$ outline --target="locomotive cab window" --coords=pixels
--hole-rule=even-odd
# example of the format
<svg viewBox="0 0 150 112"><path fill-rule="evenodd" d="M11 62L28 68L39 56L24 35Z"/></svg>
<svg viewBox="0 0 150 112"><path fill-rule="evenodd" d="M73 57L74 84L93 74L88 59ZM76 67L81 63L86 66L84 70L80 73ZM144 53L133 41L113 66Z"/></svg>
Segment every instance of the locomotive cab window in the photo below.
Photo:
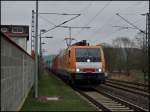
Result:
<svg viewBox="0 0 150 112"><path fill-rule="evenodd" d="M100 49L98 48L76 48L76 61L79 62L86 62L88 58L89 59L90 59L91 62L99 62L100 60Z"/></svg>

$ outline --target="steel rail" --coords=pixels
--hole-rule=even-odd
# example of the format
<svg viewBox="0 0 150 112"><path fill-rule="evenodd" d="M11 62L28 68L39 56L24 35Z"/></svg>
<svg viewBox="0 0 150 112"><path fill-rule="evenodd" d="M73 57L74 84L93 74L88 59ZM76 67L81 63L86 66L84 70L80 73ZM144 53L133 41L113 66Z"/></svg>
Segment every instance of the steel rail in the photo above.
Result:
<svg viewBox="0 0 150 112"><path fill-rule="evenodd" d="M107 80L106 83L118 85L124 87L130 88L136 90L144 92L142 91L147 92L148 92L148 88L146 89L144 88L147 88L142 86L138 87L140 86L130 84L118 82L109 80ZM141 89L141 87L142 87L142 88Z"/></svg>
<svg viewBox="0 0 150 112"><path fill-rule="evenodd" d="M115 88L126 91L132 93L146 97L149 97L149 93L145 92L142 92L137 90L137 91L129 89L130 88L125 88L118 86L110 84L105 84L105 86L109 86Z"/></svg>
<svg viewBox="0 0 150 112"><path fill-rule="evenodd" d="M110 99L111 100L105 99L107 100L102 99L104 98L100 99L97 100L92 97L84 92L84 91L79 90L75 90L78 92L83 96L86 98L100 109L103 111L148 111L144 109L135 105L125 101L119 98L115 97L111 95L109 96L105 94L102 92L100 92L94 88L93 87L94 91L95 91L99 94L105 97ZM97 101L99 100L103 102L101 102ZM116 104L113 103L115 102Z"/></svg>
<svg viewBox="0 0 150 112"><path fill-rule="evenodd" d="M76 91L86 98L100 109L102 109L104 111L111 111L103 105L99 103L99 102L95 100L91 97L83 92L84 91L78 90L76 90Z"/></svg>
<svg viewBox="0 0 150 112"><path fill-rule="evenodd" d="M149 87L149 85L141 83L132 82L120 80L112 79L107 79L107 80L119 82L124 83L126 83L134 85L141 86Z"/></svg>
<svg viewBox="0 0 150 112"><path fill-rule="evenodd" d="M71 88L80 94L84 97L86 98L97 107L101 110L104 111L117 111L115 110L121 111L125 111L125 109L129 111L143 111L147 112L148 110L149 109L145 109L141 107L129 102L118 97L117 97L105 92L105 91L102 90L104 89L98 89L98 87L92 87L90 90L97 92L99 94L101 94L107 98L108 98L114 102L120 104L120 107L118 104L118 108L114 106L113 103L109 102L113 105L111 105L106 106L106 105L96 100L84 92L81 88L79 89L78 89L73 86L74 87L70 86ZM105 99L98 99L102 101L103 100ZM108 100L107 101L103 101L109 103ZM66 83L68 85L64 80L63 79L64 83Z"/></svg>
<svg viewBox="0 0 150 112"><path fill-rule="evenodd" d="M142 111L146 112L150 111L148 110L136 105L129 102L117 97L110 94L98 89L99 88L94 88L96 91L114 100L124 105L126 105L126 106L131 108L135 110L136 111Z"/></svg>

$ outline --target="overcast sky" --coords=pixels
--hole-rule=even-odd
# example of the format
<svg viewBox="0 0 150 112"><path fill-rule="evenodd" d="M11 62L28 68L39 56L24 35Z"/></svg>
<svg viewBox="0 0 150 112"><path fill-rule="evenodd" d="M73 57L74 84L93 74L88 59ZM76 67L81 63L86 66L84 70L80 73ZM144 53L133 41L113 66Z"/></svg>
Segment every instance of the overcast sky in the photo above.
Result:
<svg viewBox="0 0 150 112"><path fill-rule="evenodd" d="M145 16L141 16L140 14L147 13L149 9L149 2L147 1L39 1L39 12L50 13L69 13L82 14L79 17L63 25L69 26L86 27L88 26L92 28L88 29L72 29L72 37L79 41L84 39L91 43L92 44L97 44L106 42L107 43L111 43L114 38L121 36L126 36L132 39L136 34L138 31L134 29L126 29L118 31L119 28L111 27L114 26L127 26L132 27L118 16L115 14L118 13L122 16L127 19L135 25L139 27L140 29L145 30L145 20L146 20ZM35 5L36 5L35 1L2 1L1 4L1 24L14 25L29 25L30 29L31 27L31 20L32 12L33 8L35 11ZM56 54L62 49L66 47L66 44L64 40L65 37L69 37L69 30L65 28L57 28L43 35L44 36L52 36L55 38L49 39L43 39L41 40L47 44L43 44L43 49L45 49L44 55L52 54ZM48 14L50 15L39 15L39 30L41 29L45 29L47 30L75 16L70 15L68 16L60 15L52 15ZM30 53L31 45L29 39L28 44L28 53Z"/></svg>

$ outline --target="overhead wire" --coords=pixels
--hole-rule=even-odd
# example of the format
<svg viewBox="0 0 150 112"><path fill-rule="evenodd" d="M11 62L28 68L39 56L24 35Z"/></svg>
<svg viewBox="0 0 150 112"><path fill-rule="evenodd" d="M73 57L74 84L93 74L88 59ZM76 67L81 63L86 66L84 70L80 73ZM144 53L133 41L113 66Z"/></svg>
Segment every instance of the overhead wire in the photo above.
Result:
<svg viewBox="0 0 150 112"><path fill-rule="evenodd" d="M107 37L109 37L118 32L122 30L129 30L129 28L127 29L119 29L109 34ZM134 29L136 28L131 28Z"/></svg>
<svg viewBox="0 0 150 112"><path fill-rule="evenodd" d="M130 8L134 9L136 5L137 6L144 2L141 1L140 1L136 2L137 3L130 5L132 6L129 6L123 10L125 10L126 13L128 11L126 10L132 9ZM122 11L121 13L123 13ZM120 12L119 11L119 13L120 13ZM125 14L125 13L124 12L124 14ZM131 13L130 12L130 14L131 14Z"/></svg>
<svg viewBox="0 0 150 112"><path fill-rule="evenodd" d="M39 16L40 18L46 21L52 25L56 26L54 23L40 15Z"/></svg>
<svg viewBox="0 0 150 112"><path fill-rule="evenodd" d="M142 19L139 20L141 21L136 21L134 24L136 23L137 25L142 22L146 22L146 19L145 21L142 17Z"/></svg>
<svg viewBox="0 0 150 112"><path fill-rule="evenodd" d="M109 21L111 20L112 20L112 19L114 15L109 18L111 19L108 19L108 21L105 22L98 30L94 31L94 33L93 33L89 36L93 36L99 33L95 33L96 32L97 32L103 28L106 24L108 24ZM129 8L134 6L137 5L141 4L143 2L139 1L141 2L138 2L132 5L127 7L128 8L123 9L125 10L129 9ZM112 32L114 33L120 31L119 29L118 31ZM121 20L120 19L120 21L121 21ZM107 32L107 34L108 34L108 33ZM112 34L112 33L111 32L111 34Z"/></svg>
<svg viewBox="0 0 150 112"><path fill-rule="evenodd" d="M124 30L126 29L121 29L121 28L113 32L106 36L109 37L117 32L122 31L120 30Z"/></svg>
<svg viewBox="0 0 150 112"><path fill-rule="evenodd" d="M106 5L105 3L105 6L99 11L98 12L85 26L90 24L103 10L110 4L110 0ZM58 25L56 25L52 22L51 21L46 19L42 17L42 18L48 22L56 27L58 27ZM86 11L92 4L93 3L89 3L82 11ZM103 28L103 26L106 24L102 25L102 27L101 26L99 30L102 28ZM82 29L78 34L82 33L80 32L84 30ZM112 18L108 19L108 22L110 19ZM139 3L138 1L137 5ZM141 3L141 2L140 1L140 3ZM113 17L113 16L112 15L112 17ZM107 22L106 21L106 23L107 23ZM97 31L98 31L98 30L97 29Z"/></svg>
<svg viewBox="0 0 150 112"><path fill-rule="evenodd" d="M88 26L91 22L92 23L93 20L101 13L102 13L103 10L109 5L111 1L108 1L104 6L102 9L101 8L91 20L90 18L90 21L84 25L84 27ZM77 31L77 35L78 35L85 29L81 29L78 33Z"/></svg>
<svg viewBox="0 0 150 112"><path fill-rule="evenodd" d="M42 35L58 27L74 19L80 16L80 14L79 14L74 17L61 23L57 25L52 28L49 29L45 32L41 33L41 35ZM40 36L39 34L38 36Z"/></svg>
<svg viewBox="0 0 150 112"><path fill-rule="evenodd" d="M86 12L84 11L88 11L88 9L92 6L92 2L91 2L83 9L79 11L83 13L82 14Z"/></svg>
<svg viewBox="0 0 150 112"><path fill-rule="evenodd" d="M111 19L115 16L113 14L108 20L107 22L106 22L99 28L90 35L91 36L96 35L98 31L102 29L110 20L113 20Z"/></svg>
<svg viewBox="0 0 150 112"><path fill-rule="evenodd" d="M138 26L142 23L145 22L146 24L146 18L145 20L142 18L141 18L136 21L132 23L135 24Z"/></svg>
<svg viewBox="0 0 150 112"><path fill-rule="evenodd" d="M89 9L92 5L93 2L91 0L84 8L79 11L80 12L82 17L86 16L85 15L85 13L87 13ZM81 17L80 16L79 21L81 21Z"/></svg>
<svg viewBox="0 0 150 112"><path fill-rule="evenodd" d="M120 15L118 14L120 13L116 13L116 15L123 19L125 21L132 26L141 32L145 34L147 33L145 32L138 27L128 20Z"/></svg>
<svg viewBox="0 0 150 112"><path fill-rule="evenodd" d="M83 9L79 11L84 13L81 14L85 13L85 11L86 11L92 6L92 2L91 2ZM51 25L58 26L49 20L45 18L39 14L39 17L42 17L40 18L46 21ZM41 13L44 14L50 14L48 13ZM57 13L53 13L51 14L55 14ZM63 16L65 14L64 12Z"/></svg>
<svg viewBox="0 0 150 112"><path fill-rule="evenodd" d="M51 21L45 18L39 14L39 17L44 20L46 21L51 25L58 26L55 24ZM89 8L92 4L91 1L84 9L79 12L83 12ZM49 13L41 13L44 14L51 14ZM57 13L60 15L62 13ZM58 14L56 13L51 13L54 14ZM63 15L65 14L64 12Z"/></svg>

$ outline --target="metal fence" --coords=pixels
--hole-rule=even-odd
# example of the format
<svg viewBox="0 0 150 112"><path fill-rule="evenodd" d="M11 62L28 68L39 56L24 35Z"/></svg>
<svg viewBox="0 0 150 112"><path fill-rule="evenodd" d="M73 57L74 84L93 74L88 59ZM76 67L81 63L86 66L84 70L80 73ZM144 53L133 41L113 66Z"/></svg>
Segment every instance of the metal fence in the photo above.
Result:
<svg viewBox="0 0 150 112"><path fill-rule="evenodd" d="M25 100L33 84L34 76L34 60L22 49L16 44L14 43L9 39L5 35L1 34L1 111L15 111L19 110Z"/></svg>

